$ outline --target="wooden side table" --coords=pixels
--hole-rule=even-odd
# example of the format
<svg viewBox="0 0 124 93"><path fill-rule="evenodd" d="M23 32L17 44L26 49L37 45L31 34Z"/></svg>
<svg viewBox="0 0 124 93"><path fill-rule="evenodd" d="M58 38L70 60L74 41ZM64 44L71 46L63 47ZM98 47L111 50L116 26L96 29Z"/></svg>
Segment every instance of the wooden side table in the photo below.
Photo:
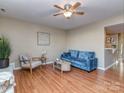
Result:
<svg viewBox="0 0 124 93"><path fill-rule="evenodd" d="M41 60L42 64L45 64L46 65L47 58L44 56L40 57L34 57L31 59L36 61L37 60Z"/></svg>

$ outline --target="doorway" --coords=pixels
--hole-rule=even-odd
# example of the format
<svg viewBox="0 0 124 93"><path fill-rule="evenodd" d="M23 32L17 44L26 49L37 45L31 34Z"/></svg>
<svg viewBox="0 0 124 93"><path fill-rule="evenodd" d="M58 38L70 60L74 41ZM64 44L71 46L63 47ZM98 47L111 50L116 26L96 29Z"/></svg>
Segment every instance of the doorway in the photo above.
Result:
<svg viewBox="0 0 124 93"><path fill-rule="evenodd" d="M124 64L124 23L120 23L122 24L118 24L105 27L105 68L109 68L113 66L113 65L117 63L120 64ZM122 71L122 66L121 69ZM124 71L124 66L123 69ZM119 65L118 67L120 67Z"/></svg>

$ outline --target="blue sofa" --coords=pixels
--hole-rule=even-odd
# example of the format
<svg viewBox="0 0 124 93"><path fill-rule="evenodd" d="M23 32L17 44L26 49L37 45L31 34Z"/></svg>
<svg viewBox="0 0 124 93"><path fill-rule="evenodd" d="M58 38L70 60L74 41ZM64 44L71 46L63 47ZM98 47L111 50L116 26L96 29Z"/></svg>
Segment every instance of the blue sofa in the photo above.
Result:
<svg viewBox="0 0 124 93"><path fill-rule="evenodd" d="M85 70L89 72L94 70L97 69L97 58L95 56L95 52L83 51L73 50L69 50L69 52L65 53L64 53L61 55L61 59L72 63L70 64L75 67L79 68L83 70Z"/></svg>

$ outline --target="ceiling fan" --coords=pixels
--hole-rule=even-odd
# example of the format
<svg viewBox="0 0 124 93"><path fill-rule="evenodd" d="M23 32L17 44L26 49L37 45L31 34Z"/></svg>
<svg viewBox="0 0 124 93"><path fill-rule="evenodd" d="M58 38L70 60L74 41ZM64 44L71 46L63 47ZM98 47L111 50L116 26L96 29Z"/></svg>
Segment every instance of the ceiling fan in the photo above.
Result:
<svg viewBox="0 0 124 93"><path fill-rule="evenodd" d="M77 11L77 8L82 4L79 2L75 2L77 3L72 4L74 5L67 3L63 6L58 5L54 5L54 7L57 7L55 8L62 10L59 12L54 14L53 16L64 15L67 19L72 18L70 17L74 14L80 15L84 15L84 12L80 11Z"/></svg>

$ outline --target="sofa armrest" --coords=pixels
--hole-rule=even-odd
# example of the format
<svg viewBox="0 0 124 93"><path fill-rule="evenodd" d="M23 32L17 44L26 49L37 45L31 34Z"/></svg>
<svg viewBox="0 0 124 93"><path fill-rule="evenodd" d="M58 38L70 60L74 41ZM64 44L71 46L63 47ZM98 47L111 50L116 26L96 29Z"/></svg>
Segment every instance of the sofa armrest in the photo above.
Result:
<svg viewBox="0 0 124 93"><path fill-rule="evenodd" d="M61 59L62 57L66 57L70 56L70 53L69 52L64 52L66 53L61 54Z"/></svg>
<svg viewBox="0 0 124 93"><path fill-rule="evenodd" d="M89 58L87 61L87 66L89 70L92 70L97 68L97 61L98 63L97 58Z"/></svg>

